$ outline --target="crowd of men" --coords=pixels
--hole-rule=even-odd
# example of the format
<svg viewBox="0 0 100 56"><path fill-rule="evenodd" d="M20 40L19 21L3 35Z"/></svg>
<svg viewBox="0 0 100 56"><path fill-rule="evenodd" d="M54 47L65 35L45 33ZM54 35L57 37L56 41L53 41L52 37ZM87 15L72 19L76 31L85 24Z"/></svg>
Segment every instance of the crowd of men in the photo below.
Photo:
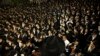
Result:
<svg viewBox="0 0 100 56"><path fill-rule="evenodd" d="M99 3L95 3L92 1L89 2L85 1L82 0L81 2L78 0L74 0L65 2L60 1L56 1L58 2L52 1L48 1L47 3L43 3L39 5L35 4L33 6L21 7L9 7L11 6L0 8L0 56L41 56L41 49L43 45L44 40L49 37L50 39L51 36L59 38L64 41L65 45L65 52L61 52L65 54L62 54L61 56L67 55L70 56L98 56L100 52L100 43L99 45L100 37L100 5ZM49 41L50 43L49 39L47 42ZM51 45L54 46L56 45ZM44 54L43 56L45 56ZM47 56L49 56L48 54ZM51 56L53 56L52 54Z"/></svg>

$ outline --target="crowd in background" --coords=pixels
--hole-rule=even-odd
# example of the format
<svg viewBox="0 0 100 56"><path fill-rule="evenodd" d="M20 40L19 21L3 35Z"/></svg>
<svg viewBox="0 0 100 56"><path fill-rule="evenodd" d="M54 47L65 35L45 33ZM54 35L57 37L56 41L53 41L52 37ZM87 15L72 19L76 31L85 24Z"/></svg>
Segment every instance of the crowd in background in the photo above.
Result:
<svg viewBox="0 0 100 56"><path fill-rule="evenodd" d="M23 7L12 7L14 8L7 6L9 7L0 8L0 56L15 56L13 55L20 56L34 56L33 51L42 46L42 41L47 37L51 36L55 36L60 35L61 38L64 34L66 38L64 38L68 40L66 41L69 41L70 45L66 45L66 51L67 55L71 56L75 55L78 56L84 55L82 56L89 55L97 55L97 53L100 53L100 48L99 44L100 38L100 5L99 3L95 3L92 1L89 2L85 1L81 0L83 1L74 0L76 1L71 0L73 1L62 2L64 1L56 1L58 2L52 1L48 1L47 3L43 3L39 5L34 4L34 5L30 7L31 6ZM69 51L67 50L72 49Z"/></svg>

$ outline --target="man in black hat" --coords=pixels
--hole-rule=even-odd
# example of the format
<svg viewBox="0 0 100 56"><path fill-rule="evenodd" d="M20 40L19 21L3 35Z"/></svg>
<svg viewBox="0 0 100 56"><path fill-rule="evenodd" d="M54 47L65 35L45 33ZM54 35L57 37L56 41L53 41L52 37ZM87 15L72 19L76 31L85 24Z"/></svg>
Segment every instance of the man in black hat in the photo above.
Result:
<svg viewBox="0 0 100 56"><path fill-rule="evenodd" d="M49 36L51 37L47 37L44 41L42 49L42 56L60 56L63 52L64 54L65 49L65 45L63 41L63 40L60 39L54 36Z"/></svg>

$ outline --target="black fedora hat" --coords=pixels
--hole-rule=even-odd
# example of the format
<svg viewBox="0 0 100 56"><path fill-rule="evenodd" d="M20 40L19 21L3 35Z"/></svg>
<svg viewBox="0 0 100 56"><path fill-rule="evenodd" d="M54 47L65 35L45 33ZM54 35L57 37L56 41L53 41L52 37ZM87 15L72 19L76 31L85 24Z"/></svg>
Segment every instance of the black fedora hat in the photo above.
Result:
<svg viewBox="0 0 100 56"><path fill-rule="evenodd" d="M63 41L63 40L60 39L60 38L53 36L49 36L51 37L47 37L44 41L42 49L42 53L43 55L41 56L58 56L65 51L65 45Z"/></svg>

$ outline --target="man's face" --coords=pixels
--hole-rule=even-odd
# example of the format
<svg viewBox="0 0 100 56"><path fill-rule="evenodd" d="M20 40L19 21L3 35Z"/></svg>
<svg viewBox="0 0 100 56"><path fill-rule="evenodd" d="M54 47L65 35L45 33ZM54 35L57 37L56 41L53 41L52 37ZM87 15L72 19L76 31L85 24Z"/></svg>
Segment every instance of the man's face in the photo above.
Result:
<svg viewBox="0 0 100 56"><path fill-rule="evenodd" d="M49 35L52 35L51 31L48 31Z"/></svg>
<svg viewBox="0 0 100 56"><path fill-rule="evenodd" d="M78 45L79 42L77 41L75 41L75 45Z"/></svg>
<svg viewBox="0 0 100 56"><path fill-rule="evenodd" d="M19 43L19 47L22 47L23 45L20 41Z"/></svg>
<svg viewBox="0 0 100 56"><path fill-rule="evenodd" d="M33 50L32 53L33 56L41 56L41 54L40 50Z"/></svg>
<svg viewBox="0 0 100 56"><path fill-rule="evenodd" d="M2 39L0 39L0 44L2 41Z"/></svg>
<svg viewBox="0 0 100 56"><path fill-rule="evenodd" d="M59 37L63 36L59 33L58 36Z"/></svg>

